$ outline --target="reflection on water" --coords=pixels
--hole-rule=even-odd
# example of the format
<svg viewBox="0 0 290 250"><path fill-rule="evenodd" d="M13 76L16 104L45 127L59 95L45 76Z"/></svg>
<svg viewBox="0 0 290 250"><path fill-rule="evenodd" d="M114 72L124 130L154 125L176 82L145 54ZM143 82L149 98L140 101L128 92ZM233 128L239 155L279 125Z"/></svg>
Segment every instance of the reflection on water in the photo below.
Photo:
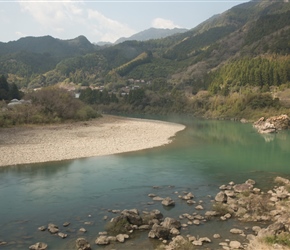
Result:
<svg viewBox="0 0 290 250"><path fill-rule="evenodd" d="M99 157L53 163L38 164L0 168L0 213L1 217L0 239L10 243L2 249L27 249L29 245L39 241L44 241L53 249L69 249L74 248L74 242L76 238L83 236L93 243L97 236L99 231L104 231L105 222L103 216L114 217L107 209L124 209L137 208L141 210L159 209L165 216L178 217L181 213L196 212L196 210L177 198L176 192L190 191L194 193L196 201L203 200L205 208L210 209L210 201L220 185L232 181L239 183L251 178L256 180L259 187L266 189L276 175L290 176L290 170L288 166L290 158L290 149L289 132L284 131L266 140L253 129L250 125L224 121L211 121L180 117L162 117L166 120L185 124L187 128L183 131L178 133L173 143L157 148L112 156ZM228 232L230 227L236 226L236 222L232 220L221 224L215 221L194 228L189 228L182 233L204 236L210 236L214 233L221 232ZM136 249L136 245L141 249L154 249L156 242L148 239L146 234L133 234L134 241L129 241L124 245L117 245L116 249ZM64 240L51 235L47 232L40 232L36 229L42 225L46 225L50 222L59 225L61 230L68 233L69 237ZM159 202L149 205L148 193L155 193L162 197L171 196L176 202L176 206L169 210L164 208ZM64 221L70 221L71 225L67 229L61 226ZM84 226L88 231L84 234L77 231ZM159 186L159 189L153 189L152 186Z"/></svg>

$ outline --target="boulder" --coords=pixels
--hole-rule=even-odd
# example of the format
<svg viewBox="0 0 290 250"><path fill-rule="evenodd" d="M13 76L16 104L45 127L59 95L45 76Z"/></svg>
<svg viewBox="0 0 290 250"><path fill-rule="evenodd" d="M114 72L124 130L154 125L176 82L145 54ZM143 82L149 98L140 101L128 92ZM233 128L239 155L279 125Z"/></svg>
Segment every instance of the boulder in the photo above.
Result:
<svg viewBox="0 0 290 250"><path fill-rule="evenodd" d="M163 215L159 210L155 209L156 210L152 210L149 214L151 217L152 215L152 219L156 219L159 220L163 218Z"/></svg>
<svg viewBox="0 0 290 250"><path fill-rule="evenodd" d="M120 213L124 216L125 216L130 224L139 226L142 225L143 221L137 209L134 209L130 210L125 210Z"/></svg>
<svg viewBox="0 0 290 250"><path fill-rule="evenodd" d="M38 242L39 243L35 243L35 244L30 246L29 249L34 250L46 250L48 246L46 243Z"/></svg>
<svg viewBox="0 0 290 250"><path fill-rule="evenodd" d="M116 236L116 240L121 243L122 243L126 241L124 240L129 238L129 235L125 234L119 234Z"/></svg>
<svg viewBox="0 0 290 250"><path fill-rule="evenodd" d="M167 206L174 206L175 204L175 202L169 197L167 197L162 200L162 205Z"/></svg>
<svg viewBox="0 0 290 250"><path fill-rule="evenodd" d="M179 235L180 233L180 231L178 229L174 228L173 227L170 231L170 234L175 235Z"/></svg>
<svg viewBox="0 0 290 250"><path fill-rule="evenodd" d="M202 205L198 205L194 208L198 210L203 210L204 209Z"/></svg>
<svg viewBox="0 0 290 250"><path fill-rule="evenodd" d="M48 230L51 234L55 234L59 232L58 226L57 226L54 224L50 223L49 225L48 223Z"/></svg>
<svg viewBox="0 0 290 250"><path fill-rule="evenodd" d="M60 232L58 234L59 237L64 239L65 238L68 236L67 234Z"/></svg>
<svg viewBox="0 0 290 250"><path fill-rule="evenodd" d="M46 230L46 226L41 226L37 229L40 231L45 231Z"/></svg>
<svg viewBox="0 0 290 250"><path fill-rule="evenodd" d="M257 121L253 124L253 127L257 129L258 132L262 134L269 133L274 133L278 130L288 129L290 125L290 118L286 115L281 115L279 116L274 116L267 119L266 119L263 117L262 117Z"/></svg>
<svg viewBox="0 0 290 250"><path fill-rule="evenodd" d="M100 245L108 245L110 242L107 236L102 236L104 235L100 236L95 240L95 244Z"/></svg>
<svg viewBox="0 0 290 250"><path fill-rule="evenodd" d="M238 249L242 246L240 242L236 241L230 241L229 243L229 247L232 249Z"/></svg>
<svg viewBox="0 0 290 250"><path fill-rule="evenodd" d="M181 228L181 224L180 221L177 220L172 218L166 217L162 223L160 224L164 227L168 229L176 228L177 229Z"/></svg>
<svg viewBox="0 0 290 250"><path fill-rule="evenodd" d="M64 222L63 225L63 227L68 227L70 224L70 222Z"/></svg>
<svg viewBox="0 0 290 250"><path fill-rule="evenodd" d="M234 228L230 230L230 233L235 234L243 234L244 233L243 230Z"/></svg>
<svg viewBox="0 0 290 250"><path fill-rule="evenodd" d="M218 193L217 194L215 197L215 201L220 202L225 202L226 200L226 196L224 192L222 191Z"/></svg>
<svg viewBox="0 0 290 250"><path fill-rule="evenodd" d="M77 250L91 250L90 244L88 242L85 238L78 238L76 241L76 246Z"/></svg>
<svg viewBox="0 0 290 250"><path fill-rule="evenodd" d="M218 215L217 211L206 211L205 213L205 217L209 218L212 217L217 216Z"/></svg>
<svg viewBox="0 0 290 250"><path fill-rule="evenodd" d="M149 238L168 239L170 234L170 229L168 228L163 227L165 226L160 226L156 224L154 224L151 230L148 235Z"/></svg>
<svg viewBox="0 0 290 250"><path fill-rule="evenodd" d="M84 233L88 231L84 228L80 228L79 231Z"/></svg>
<svg viewBox="0 0 290 250"><path fill-rule="evenodd" d="M250 191L252 190L253 186L252 184L244 183L242 184L237 184L233 187L235 192L240 193Z"/></svg>

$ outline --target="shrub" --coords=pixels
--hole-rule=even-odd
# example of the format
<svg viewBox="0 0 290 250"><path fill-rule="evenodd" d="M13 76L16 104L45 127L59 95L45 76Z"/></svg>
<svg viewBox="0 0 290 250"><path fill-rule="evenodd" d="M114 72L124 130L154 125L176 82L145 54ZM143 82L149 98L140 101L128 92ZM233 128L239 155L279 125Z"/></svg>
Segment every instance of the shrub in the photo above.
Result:
<svg viewBox="0 0 290 250"><path fill-rule="evenodd" d="M275 244L279 244L285 246L290 247L290 234L285 232L282 232L282 233L275 235L267 236L265 237L265 241L266 243L271 245Z"/></svg>

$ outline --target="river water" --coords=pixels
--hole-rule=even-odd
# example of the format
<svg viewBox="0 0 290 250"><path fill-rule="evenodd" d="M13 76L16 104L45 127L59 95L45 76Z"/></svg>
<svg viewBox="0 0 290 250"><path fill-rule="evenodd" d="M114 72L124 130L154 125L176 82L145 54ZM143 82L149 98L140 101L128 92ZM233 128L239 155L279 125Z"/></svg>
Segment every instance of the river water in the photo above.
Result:
<svg viewBox="0 0 290 250"><path fill-rule="evenodd" d="M211 201L221 185L230 182L241 183L250 178L257 182L256 186L266 191L273 186L273 177L279 176L290 177L290 132L282 131L274 135L263 136L257 133L250 124L243 124L235 122L202 120L186 117L162 117L163 120L181 123L187 126L185 130L178 133L171 144L151 149L116 155L42 164L35 164L0 168L0 241L9 242L0 249L27 249L31 245L40 241L47 243L50 249L75 249L75 240L79 237L85 237L91 244L93 249L153 249L159 244L158 240L152 240L147 237L148 232L134 233L125 244L116 244L105 247L101 247L93 244L99 232L104 231L106 222L104 216L111 218L116 216L107 210L112 209L128 209L135 208L148 211L158 209L166 216L177 218L180 214L196 212L202 214L211 207ZM205 222L198 226L191 226L181 230L182 235L207 236L214 241L206 245L206 249L218 249L218 243L230 237L229 229L233 227L244 229L252 225L242 224L233 219L223 223L217 219L209 222ZM53 223L59 226L60 230L69 235L65 240L46 232L39 232L37 227ZM197 212L194 205L190 205L176 197L184 191L191 192L195 195L194 201L201 201L205 209ZM148 197L149 192L164 197L170 196L176 203L175 207L170 209L164 207L157 201L151 204L152 199ZM215 240L211 237L215 233L220 233L223 239ZM62 224L67 221L71 223L69 227L64 228ZM78 232L81 227L87 229L86 233ZM243 241L242 236L236 236L237 240Z"/></svg>

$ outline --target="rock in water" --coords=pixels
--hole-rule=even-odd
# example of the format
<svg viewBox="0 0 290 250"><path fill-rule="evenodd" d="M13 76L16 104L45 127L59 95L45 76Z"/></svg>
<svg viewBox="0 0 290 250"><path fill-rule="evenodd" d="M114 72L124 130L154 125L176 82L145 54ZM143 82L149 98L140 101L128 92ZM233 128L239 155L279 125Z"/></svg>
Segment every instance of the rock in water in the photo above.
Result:
<svg viewBox="0 0 290 250"><path fill-rule="evenodd" d="M252 125L254 126L252 127L256 128L259 133L263 134L270 133L274 133L278 130L282 130L287 129L290 127L290 118L286 115L282 115L278 116L274 116L267 119L266 119L263 117L262 117Z"/></svg>
<svg viewBox="0 0 290 250"><path fill-rule="evenodd" d="M77 250L91 250L90 244L87 242L85 238L79 238L76 240L76 244Z"/></svg>
<svg viewBox="0 0 290 250"><path fill-rule="evenodd" d="M29 249L34 250L46 250L48 245L45 243L39 242L29 247Z"/></svg>

